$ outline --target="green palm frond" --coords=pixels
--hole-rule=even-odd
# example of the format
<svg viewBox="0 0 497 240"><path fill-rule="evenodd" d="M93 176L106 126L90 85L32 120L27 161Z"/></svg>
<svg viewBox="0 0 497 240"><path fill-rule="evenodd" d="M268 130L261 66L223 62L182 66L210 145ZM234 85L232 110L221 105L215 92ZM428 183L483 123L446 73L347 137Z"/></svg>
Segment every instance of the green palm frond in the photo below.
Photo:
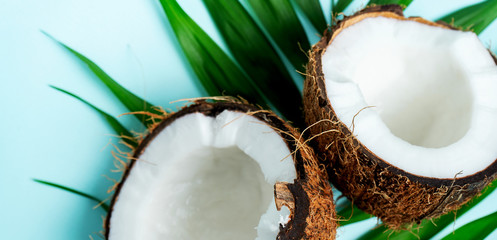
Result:
<svg viewBox="0 0 497 240"><path fill-rule="evenodd" d="M441 240L454 240L477 239L484 239L494 231L497 225L497 212L493 213L478 219L466 224L459 228L451 234L446 236Z"/></svg>
<svg viewBox="0 0 497 240"><path fill-rule="evenodd" d="M315 29L316 30L321 32L322 31L327 28L327 23L320 3L319 0L294 0L304 14L309 20Z"/></svg>
<svg viewBox="0 0 497 240"><path fill-rule="evenodd" d="M303 27L290 1L291 0L248 0L249 3L267 31L288 59L295 69L301 72L305 72L305 66L308 60L305 53L310 49L310 44ZM318 30L323 32L324 28Z"/></svg>
<svg viewBox="0 0 497 240"><path fill-rule="evenodd" d="M334 14L338 14L343 13L346 8L354 1L352 0L338 0L335 4L333 0L332 3L332 10Z"/></svg>
<svg viewBox="0 0 497 240"><path fill-rule="evenodd" d="M410 5L413 1L414 0L370 0L368 4L369 5L380 5L395 4L400 5L406 7Z"/></svg>
<svg viewBox="0 0 497 240"><path fill-rule="evenodd" d="M284 116L298 125L303 126L302 114L300 108L302 101L301 94L277 52L263 32L242 5L237 1L203 0L214 22L217 26L227 45L234 57L247 74L251 77L258 88L273 106Z"/></svg>
<svg viewBox="0 0 497 240"><path fill-rule="evenodd" d="M233 96L240 96L259 105L266 105L266 102L258 90L255 84L237 65L182 9L176 1L164 0L160 0L161 5L185 55L202 86L207 93L212 96L228 95Z"/></svg>
<svg viewBox="0 0 497 240"><path fill-rule="evenodd" d="M489 0L469 6L451 13L437 20L442 21L448 23L466 30L471 30L477 34L479 34L491 23L497 18L497 0Z"/></svg>
<svg viewBox="0 0 497 240"><path fill-rule="evenodd" d="M71 96L85 104L94 110L100 115L104 118L107 123L114 131L117 135L122 137L122 139L124 142L132 147L136 147L137 143L134 139L133 135L115 118L114 117L98 108L94 105L85 100L78 96L72 93L62 89L54 86L49 86L56 90Z"/></svg>
<svg viewBox="0 0 497 240"><path fill-rule="evenodd" d="M37 179L32 180L38 183L56 188L75 194L96 202L98 207L100 207L107 212L109 211L109 205L105 203L101 200L91 195L62 185L51 182L46 181Z"/></svg>
<svg viewBox="0 0 497 240"><path fill-rule="evenodd" d="M73 55L86 65L98 78L118 99L129 111L136 112L146 111L152 113L161 115L163 113L153 107L154 105L137 96L120 85L95 63L80 53L52 37L52 36L44 32L43 33L47 36L55 41L60 45L66 49ZM134 116L148 127L154 123L154 120L149 118L145 118L145 116L135 114Z"/></svg>

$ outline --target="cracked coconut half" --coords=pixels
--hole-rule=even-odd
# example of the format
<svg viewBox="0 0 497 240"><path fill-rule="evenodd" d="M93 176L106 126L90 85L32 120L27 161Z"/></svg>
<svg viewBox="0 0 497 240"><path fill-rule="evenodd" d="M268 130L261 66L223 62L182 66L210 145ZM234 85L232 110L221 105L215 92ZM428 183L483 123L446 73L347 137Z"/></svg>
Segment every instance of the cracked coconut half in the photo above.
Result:
<svg viewBox="0 0 497 240"><path fill-rule="evenodd" d="M338 189L364 211L377 216L390 227L398 228L404 224L439 216L457 208L477 194L496 177L497 163L497 71L495 59L481 43L474 33L456 30L445 24L434 23L417 17L404 18L400 6L388 5L368 8L341 21L313 47L307 69L304 101L307 125L315 124L309 129L316 138L313 143L327 166L330 179Z"/></svg>
<svg viewBox="0 0 497 240"><path fill-rule="evenodd" d="M297 132L274 114L245 104L230 102L215 103L199 102L168 116L150 132L135 151L130 165L117 189L106 223L106 237L111 240L140 239L227 239L251 240L296 239L334 239L336 231L335 213L331 189L328 182L325 169L319 166L311 149L302 143Z"/></svg>

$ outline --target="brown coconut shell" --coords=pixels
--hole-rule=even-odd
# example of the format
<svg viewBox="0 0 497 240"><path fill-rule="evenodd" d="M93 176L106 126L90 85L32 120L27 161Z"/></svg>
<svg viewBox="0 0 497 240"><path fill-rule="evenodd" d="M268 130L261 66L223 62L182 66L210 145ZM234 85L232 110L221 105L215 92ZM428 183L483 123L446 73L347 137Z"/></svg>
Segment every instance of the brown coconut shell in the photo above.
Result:
<svg viewBox="0 0 497 240"><path fill-rule="evenodd" d="M279 182L274 185L274 192L276 207L280 210L282 206L286 206L290 211L290 221L284 227L280 225L280 231L276 239L335 239L337 224L332 192L324 166L319 164L312 149L303 142L297 130L273 113L241 102L223 102L211 103L203 101L198 101L194 104L184 108L176 113L165 116L163 120L154 127L133 152L129 166L125 171L121 181L118 185L111 202L110 209L104 224L105 236L107 240L111 227L110 221L114 205L119 197L121 189L136 161L158 134L173 122L188 114L201 113L210 117L214 117L226 110L245 113L256 118L276 130L287 145L293 157L298 178L293 183Z"/></svg>
<svg viewBox="0 0 497 240"><path fill-rule="evenodd" d="M327 95L321 59L328 46L333 43L333 39L344 29L366 18L373 17L380 17L392 18L404 21L414 21L436 27L449 28L446 24L435 23L418 17L404 18L402 8L396 5L372 6L363 10L350 17L346 17L336 25L332 31L327 31L318 43L314 45L310 53L310 61L307 67L307 75L304 87L304 103L305 117L311 136L315 137L312 144L320 159L326 166L331 182L359 208L367 213L375 215L391 228L401 228L406 223L418 223L422 220L436 217L458 208L480 192L487 185L496 178L497 161L478 173L463 178L445 179L432 178L415 175L393 166L377 156L359 141L348 127L338 119Z"/></svg>

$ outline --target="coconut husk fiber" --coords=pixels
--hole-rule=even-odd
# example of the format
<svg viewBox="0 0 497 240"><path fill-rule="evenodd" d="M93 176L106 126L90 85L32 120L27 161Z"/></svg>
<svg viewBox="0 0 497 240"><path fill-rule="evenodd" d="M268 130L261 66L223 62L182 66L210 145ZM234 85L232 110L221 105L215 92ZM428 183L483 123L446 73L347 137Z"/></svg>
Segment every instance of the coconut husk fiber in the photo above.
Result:
<svg viewBox="0 0 497 240"><path fill-rule="evenodd" d="M322 70L321 59L328 46L333 43L333 39L345 28L366 18L378 16L406 21L414 21L436 27L449 28L446 24L440 24L428 21L421 18L405 18L402 13L402 8L396 5L386 5L370 7L342 20L330 31L326 31L320 41L314 45L311 51L307 68L304 90L304 106L306 123L309 127L310 135L313 139L311 143L317 153L320 160L326 167L331 182L348 198L363 211L376 216L391 228L397 229L405 227L408 223L418 223L422 220L436 217L457 209L476 195L489 183L496 177L497 163L476 174L464 178L444 179L439 179L417 176L404 171L384 161L373 153L355 137L352 130L339 120L327 96L324 75Z"/></svg>
<svg viewBox="0 0 497 240"><path fill-rule="evenodd" d="M276 131L284 141L292 154L298 178L293 183L279 182L274 186L274 194L277 208L286 207L290 210L290 221L284 226L280 225L280 231L276 239L335 239L337 224L332 192L324 166L317 161L314 151L306 145L297 130L273 113L248 104L243 101L237 101L232 99L213 103L205 101L197 101L175 113L168 114L150 130L146 136L131 153L130 162L117 188L111 203L111 207L105 225L105 235L108 240L111 225L112 211L125 181L143 152L159 133L186 114L200 113L209 117L214 117L226 110L244 113L256 118Z"/></svg>

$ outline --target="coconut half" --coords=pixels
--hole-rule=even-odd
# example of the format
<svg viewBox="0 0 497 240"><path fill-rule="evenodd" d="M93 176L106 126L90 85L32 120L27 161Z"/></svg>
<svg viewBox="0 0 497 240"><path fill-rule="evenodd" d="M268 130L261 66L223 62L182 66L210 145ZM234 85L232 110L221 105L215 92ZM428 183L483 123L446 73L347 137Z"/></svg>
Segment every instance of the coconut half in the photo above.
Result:
<svg viewBox="0 0 497 240"><path fill-rule="evenodd" d="M328 168L328 173L333 184L364 211L375 215L392 227L398 227L404 223L417 222L423 219L435 217L457 208L477 194L496 177L497 163L497 69L495 60L474 33L456 30L446 25L432 22L417 17L404 18L400 6L388 5L368 8L341 21L313 47L307 69L304 98L306 121L312 134L317 136L314 142Z"/></svg>
<svg viewBox="0 0 497 240"><path fill-rule="evenodd" d="M319 167L311 149L300 143L298 133L274 114L245 104L226 102L215 103L199 102L168 116L152 130L135 151L130 165L117 189L106 223L106 237L111 240L142 239L152 240L157 239L258 239L262 240L277 239L334 239L336 231L335 213L331 190L324 168Z"/></svg>

